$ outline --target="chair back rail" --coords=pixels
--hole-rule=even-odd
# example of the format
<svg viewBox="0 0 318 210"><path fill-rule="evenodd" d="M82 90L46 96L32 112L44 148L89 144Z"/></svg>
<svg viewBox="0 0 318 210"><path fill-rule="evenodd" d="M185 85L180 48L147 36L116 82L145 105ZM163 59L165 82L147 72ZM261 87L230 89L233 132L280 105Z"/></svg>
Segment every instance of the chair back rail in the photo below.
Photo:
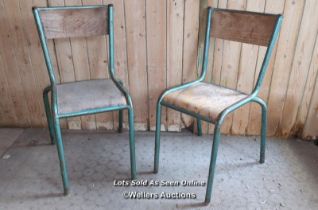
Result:
<svg viewBox="0 0 318 210"><path fill-rule="evenodd" d="M272 35L276 25L277 20L279 16L259 13L251 12L228 10L223 10L215 9L212 19L212 26L211 35L216 38L245 43L258 45L267 46L271 40Z"/></svg>
<svg viewBox="0 0 318 210"><path fill-rule="evenodd" d="M80 9L76 8L72 9L42 10L39 12L45 33L47 39L68 38L80 37L84 37L104 35L108 33L107 26L107 7L99 7L95 8L86 8Z"/></svg>

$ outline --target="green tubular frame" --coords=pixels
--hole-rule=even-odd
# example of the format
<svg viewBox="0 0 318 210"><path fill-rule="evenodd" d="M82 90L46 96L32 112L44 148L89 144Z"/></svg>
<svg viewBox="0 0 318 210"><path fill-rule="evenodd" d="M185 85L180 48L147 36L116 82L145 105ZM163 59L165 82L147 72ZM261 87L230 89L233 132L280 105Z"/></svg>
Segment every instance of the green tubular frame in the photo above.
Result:
<svg viewBox="0 0 318 210"><path fill-rule="evenodd" d="M220 143L220 136L221 126L227 115L239 108L249 103L256 103L260 105L262 109L262 118L260 152L260 163L264 163L265 159L266 136L267 122L267 105L258 95L261 86L270 61L270 59L273 49L278 38L283 18L281 15L277 15L277 19L273 33L266 52L256 84L250 95L234 104L228 107L220 113L216 121L212 122L209 118L176 106L166 103L163 99L166 95L172 92L189 87L203 81L207 75L208 58L210 39L211 22L214 11L221 10L225 10L223 9L208 8L207 23L206 28L204 48L202 71L200 77L196 80L174 87L163 92L158 99L156 110L156 121L155 144L154 167L154 172L157 173L159 168L160 135L161 113L162 106L164 106L184 113L194 117L197 119L198 135L202 135L202 131L201 120L215 124L214 133L208 179L206 192L205 203L209 203L211 199L213 182L215 171L215 167L219 143Z"/></svg>
<svg viewBox="0 0 318 210"><path fill-rule="evenodd" d="M113 5L96 5L92 6L70 6L60 7L38 8L33 8L33 12L39 35L50 80L50 86L46 87L43 92L43 97L50 135L52 144L56 143L59 158L64 191L65 196L69 193L69 183L67 167L64 153L64 149L60 125L60 118L80 116L83 115L94 114L111 111L119 111L119 125L118 131L122 132L123 114L123 110L128 109L129 129L130 161L131 169L131 179L136 179L135 141L134 118L133 104L130 96L120 80L116 79L115 74L114 55L114 28L113 9ZM55 78L54 71L48 48L47 41L41 19L40 14L41 11L56 10L63 10L70 9L74 10L81 9L89 9L100 8L102 7L108 7L108 24L109 46L109 64L108 69L110 77L119 90L122 92L126 99L127 105L122 106L102 107L104 108L93 109L63 114L58 113L57 95L56 88L57 83ZM51 92L51 105L49 102L49 92Z"/></svg>

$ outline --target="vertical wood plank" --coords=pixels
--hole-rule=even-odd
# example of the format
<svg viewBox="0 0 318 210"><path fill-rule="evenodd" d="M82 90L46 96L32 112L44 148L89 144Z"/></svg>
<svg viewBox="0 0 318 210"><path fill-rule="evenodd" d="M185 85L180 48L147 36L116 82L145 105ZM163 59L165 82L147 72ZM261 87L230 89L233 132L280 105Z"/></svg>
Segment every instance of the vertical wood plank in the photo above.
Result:
<svg viewBox="0 0 318 210"><path fill-rule="evenodd" d="M90 71L90 75L91 79L102 79L109 78L108 71L108 45L107 41L106 36L99 36L95 37L86 37L87 43L87 51ZM105 129L110 130L114 128L113 117L113 112L108 112L106 113L101 113L96 115L96 125L97 129ZM99 5L103 4L103 0L82 0L83 5Z"/></svg>
<svg viewBox="0 0 318 210"><path fill-rule="evenodd" d="M42 125L47 126L46 118L43 101L42 100L42 91L45 87L49 85L49 79L43 57L38 56L43 54L38 35L32 11L32 8L36 6L40 6L44 7L47 6L47 2L45 1L19 0L19 10L22 19L23 35L27 45L29 57L30 57L30 61L32 65L32 70L34 73L36 88L36 92L35 96L39 102L39 110L41 115Z"/></svg>
<svg viewBox="0 0 318 210"><path fill-rule="evenodd" d="M254 77L256 69L259 49L259 46L255 45L247 44L243 43L242 48L238 76L237 89L245 93L249 94L252 92L254 85ZM232 130L232 134L241 135L245 135L248 124L249 118L249 112L250 106L248 104L234 112ZM247 0L247 11L260 12L264 12L265 6L265 0Z"/></svg>
<svg viewBox="0 0 318 210"><path fill-rule="evenodd" d="M221 76L223 60L224 44L224 40L213 38L215 44L213 56L212 70L211 73L212 73L210 81L211 83L219 85L221 80ZM218 6L216 7L226 9L227 7L227 0L219 0L218 2ZM214 124L210 124L208 129L208 133L211 134L213 134L214 130Z"/></svg>
<svg viewBox="0 0 318 210"><path fill-rule="evenodd" d="M6 9L4 0L0 1L0 10L2 11L0 14L0 19L3 20L0 26L0 38L1 36L0 45L3 52L2 57L3 66L1 68L3 69L6 80L8 81L10 86L8 90L11 96L11 99L13 103L16 115L20 119L16 120L17 126L30 126L29 113L28 107L26 101L26 90L23 86L23 80L19 72L20 70L17 63L18 58L15 53L16 53L14 47L16 42L14 33L11 29L9 22L9 15Z"/></svg>
<svg viewBox="0 0 318 210"><path fill-rule="evenodd" d="M261 127L261 109L259 105L254 103L250 105L249 122L247 130L247 135L259 135ZM278 43L277 43L273 51L271 60L261 88L259 93L259 97L266 101L268 100L268 98L274 66ZM267 0L266 3L265 13L279 14L283 14L285 0ZM261 66L266 52L266 47L261 46L259 49L256 71L255 70L254 84L256 83Z"/></svg>
<svg viewBox="0 0 318 210"><path fill-rule="evenodd" d="M317 77L318 71L318 34L316 37L316 41L313 54L311 60L311 62L308 74L307 79L306 85L304 90L304 94L302 98L302 102L300 105L298 112L296 124L295 126L299 128L299 131L295 130L295 132L302 132L302 128L304 127L308 113L311 100L312 97L314 97L313 93L315 90L315 82L316 82L315 78Z"/></svg>
<svg viewBox="0 0 318 210"><path fill-rule="evenodd" d="M32 49L32 46L31 49L31 59L33 59L33 63L37 63L39 62L40 63L35 66L39 65L38 67L39 69L37 74L42 78L39 82L41 87L43 85L41 89L41 91L49 84L49 80L48 71L46 66L44 62L44 57L41 45L40 44L39 36L36 28L35 23L34 17L32 13L31 9L28 11L32 17L32 24L34 24L33 29L34 27L35 38L32 36L34 38L30 38L30 40L31 44L34 40L33 39L37 39L38 40L34 43L33 43L36 49ZM49 52L51 57L53 67L55 72L56 80L61 83L61 80L60 71L58 66L56 52L55 45L54 41L51 39L47 41L48 43ZM39 0L29 0L32 1L32 6L37 7L45 7L49 6L47 1ZM68 127L67 119L61 119L60 122L61 127L65 129ZM43 111L43 116L47 121L45 113ZM30 30L31 29L32 31L32 27L25 26ZM33 34L31 33L33 32L27 32L28 35ZM41 63L45 66L41 68ZM39 55L41 55L41 58L39 58ZM42 105L44 109L44 104L42 104ZM40 95L41 99L42 101L42 95L41 97ZM43 78L46 77L46 79ZM24 0L19 0L22 1Z"/></svg>
<svg viewBox="0 0 318 210"><path fill-rule="evenodd" d="M284 102L284 107L282 117L281 128L281 132L283 136L288 136L292 129L298 130L298 128L294 126L296 121L297 113L304 92L305 84L307 80L308 70L309 70L311 58L313 51L318 30L318 24L313 24L312 21L314 20L318 20L318 1L314 0L307 0L304 7L304 11L302 19L298 38L289 79L289 83L286 95Z"/></svg>
<svg viewBox="0 0 318 210"><path fill-rule="evenodd" d="M166 24L166 1L150 0L146 0L146 31L147 35L146 39L147 43L147 60L148 82L148 92L149 114L149 126L152 131L156 129L156 106L158 98L164 89L166 89ZM164 118L162 120L163 125L161 126L164 131L165 118ZM162 115L165 116L166 112L164 111L167 109L162 109Z"/></svg>
<svg viewBox="0 0 318 210"><path fill-rule="evenodd" d="M167 1L167 62L167 88L178 85L182 83L182 66L183 44L183 38L184 16L184 0L174 0L172 1ZM167 131L181 131L181 118L180 112L175 111L171 109L167 109Z"/></svg>
<svg viewBox="0 0 318 210"><path fill-rule="evenodd" d="M204 45L206 28L207 20L207 9L208 7L217 8L218 4L218 0L203 0L205 1L200 1L200 11L199 34L198 55L198 74L202 73L201 72L203 59ZM210 82L211 80L212 75L213 57L214 49L215 45L214 40L209 37L210 39L210 44L208 62L208 67L207 74L205 80L205 82ZM208 133L209 123L202 121L202 131L203 135ZM195 132L197 132L197 125L196 120L194 124Z"/></svg>
<svg viewBox="0 0 318 210"><path fill-rule="evenodd" d="M195 80L197 77L197 51L198 43L199 21L199 6L200 2L195 0L185 0L185 9L184 16L185 14L184 26L184 30L183 32L184 36L183 41L184 39L183 48L183 60L182 81L183 83ZM182 114L182 120L185 126L188 127L193 123L193 119L187 115Z"/></svg>
<svg viewBox="0 0 318 210"><path fill-rule="evenodd" d="M314 89L310 105L307 117L302 135L304 139L310 139L308 140L314 139L318 139L318 96L318 76L316 76L316 80Z"/></svg>
<svg viewBox="0 0 318 210"><path fill-rule="evenodd" d="M29 55L29 51L28 44L25 38L23 28L23 22L24 18L22 17L19 9L20 5L19 0L15 0L11 1L5 1L5 8L8 19L9 28L10 32L13 37L14 41L11 45L14 49L16 57L16 61L21 79L23 89L24 89L26 101L28 108L30 115L30 123L34 126L43 126L43 123L41 113L41 103L40 98L36 96L41 94L37 85L33 66Z"/></svg>
<svg viewBox="0 0 318 210"><path fill-rule="evenodd" d="M67 82L73 82L76 80L73 59L71 44L70 40L71 39L68 38L64 39L58 39L54 40L56 56L60 74L61 80L62 83ZM80 117L76 117L72 118L68 118L67 120L68 128L71 129L81 129L81 122ZM65 6L64 1L52 0L48 0L49 7L50 6Z"/></svg>
<svg viewBox="0 0 318 210"><path fill-rule="evenodd" d="M135 126L136 130L147 130L148 114L148 106L147 85L146 54L146 44L145 11L145 1L135 0L125 1L126 32L127 34L127 57L129 76L129 86L131 94L133 100L135 115Z"/></svg>
<svg viewBox="0 0 318 210"><path fill-rule="evenodd" d="M240 60L241 48L242 44L237 42L229 41L224 41L224 48L223 55L224 57L222 67L221 78L220 85L223 86L234 89L236 89L237 84L238 72ZM227 8L229 9L244 10L246 9L246 0L228 0ZM229 134L231 131L232 124L233 118L233 114L229 114L231 115L228 115L224 122L222 126L221 132L224 133Z"/></svg>
<svg viewBox="0 0 318 210"><path fill-rule="evenodd" d="M87 48L87 43L86 38L71 38L70 41L72 54L73 58L73 62L75 75L75 80L78 81L85 80L89 80L90 78L90 72L88 59ZM86 115L88 116L84 116L80 117L81 121L81 125L82 129L91 129L89 130L96 129L95 115ZM80 6L82 5L82 1L80 0L65 0L65 5L68 6Z"/></svg>
<svg viewBox="0 0 318 210"><path fill-rule="evenodd" d="M5 64L2 57L3 57L1 50L0 53L0 64L1 68L0 73L0 91L1 95L0 106L0 126L16 126L17 124L18 119L16 115L15 114L15 108L12 100L11 99L11 94L9 90L10 88L4 71L5 65ZM0 48L3 49L1 43L0 44Z"/></svg>
<svg viewBox="0 0 318 210"><path fill-rule="evenodd" d="M286 0L285 4L284 13L284 19L278 43L278 47L274 66L274 70L272 78L271 87L268 104L269 105L268 116L268 135L271 136L281 132L277 129L280 123L282 114L284 101L286 94L288 83L289 76L292 63L294 57L294 53L302 16L303 12L304 5L304 1Z"/></svg>

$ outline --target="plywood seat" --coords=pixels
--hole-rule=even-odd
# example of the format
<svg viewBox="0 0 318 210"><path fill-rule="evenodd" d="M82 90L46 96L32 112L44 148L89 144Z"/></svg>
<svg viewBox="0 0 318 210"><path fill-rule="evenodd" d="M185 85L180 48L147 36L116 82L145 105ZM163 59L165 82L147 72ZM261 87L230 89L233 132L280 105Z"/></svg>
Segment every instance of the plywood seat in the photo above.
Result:
<svg viewBox="0 0 318 210"><path fill-rule="evenodd" d="M112 80L104 79L98 80L91 80L74 82L59 84L57 86L57 91L58 113L63 114L74 112L78 112L92 109L96 109L106 107L118 106L123 105L127 105L126 99L119 89L116 86Z"/></svg>
<svg viewBox="0 0 318 210"><path fill-rule="evenodd" d="M240 92L219 86L206 83L200 82L195 85L171 93L167 95L163 98L164 103L170 104L181 109L185 109L198 114L202 116L208 117L212 122L216 121L219 114L226 108L248 96Z"/></svg>

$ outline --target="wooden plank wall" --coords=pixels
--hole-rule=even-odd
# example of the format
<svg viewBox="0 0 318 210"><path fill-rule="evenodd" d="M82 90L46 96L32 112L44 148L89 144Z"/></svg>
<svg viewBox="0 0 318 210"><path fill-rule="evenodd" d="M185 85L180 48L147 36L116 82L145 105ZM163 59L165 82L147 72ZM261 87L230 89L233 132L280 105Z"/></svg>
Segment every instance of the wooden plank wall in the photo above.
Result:
<svg viewBox="0 0 318 210"><path fill-rule="evenodd" d="M266 77L260 95L269 104L269 116L268 135L289 136L296 134L306 139L318 138L318 44L317 40L318 28L318 1L314 0L180 0L143 0L28 0L0 0L0 126L39 127L47 126L42 99L42 90L49 82L32 13L32 6L88 5L113 3L115 7L115 48L117 74L129 90L134 100L136 130L154 130L155 122L155 107L158 96L164 89L196 78L200 72L204 36L198 34L204 30L200 24L205 17L204 9L208 6L271 13L280 13L284 15L282 30ZM206 81L226 86L250 93L256 80L266 48L252 45L213 39L210 48L209 70ZM107 54L108 38L103 36L91 38L74 38L49 41L50 50L58 79L62 82L101 78L108 78L107 67ZM258 134L260 127L260 108L255 104L244 107L227 118L222 130L225 134L254 135ZM71 118L62 122L63 127L73 129L115 129L118 125L118 113L107 113L96 115ZM179 131L184 127L190 127L195 124L192 118L164 108L162 126L162 130ZM203 124L204 133L213 133L213 125ZM127 121L125 116L125 127Z"/></svg>

